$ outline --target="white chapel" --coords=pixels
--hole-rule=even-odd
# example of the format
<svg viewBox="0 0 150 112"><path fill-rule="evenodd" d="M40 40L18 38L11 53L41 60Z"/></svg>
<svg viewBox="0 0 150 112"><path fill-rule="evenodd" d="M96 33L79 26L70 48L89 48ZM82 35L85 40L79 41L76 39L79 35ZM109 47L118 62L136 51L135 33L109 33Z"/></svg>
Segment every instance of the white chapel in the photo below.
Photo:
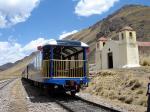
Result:
<svg viewBox="0 0 150 112"><path fill-rule="evenodd" d="M118 34L119 34L118 39L116 40L111 39L107 39L103 37L99 38L96 45L96 53L95 57L96 67L97 70L103 69L116 68L124 68L137 67L141 66L139 64L139 60L138 45L136 39L136 33L131 27L127 26L120 30Z"/></svg>

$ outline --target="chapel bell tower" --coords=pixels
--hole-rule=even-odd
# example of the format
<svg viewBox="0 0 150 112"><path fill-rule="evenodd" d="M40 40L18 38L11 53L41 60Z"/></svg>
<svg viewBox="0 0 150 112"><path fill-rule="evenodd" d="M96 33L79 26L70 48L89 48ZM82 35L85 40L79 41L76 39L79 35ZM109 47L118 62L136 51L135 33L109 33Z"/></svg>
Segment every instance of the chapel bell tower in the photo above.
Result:
<svg viewBox="0 0 150 112"><path fill-rule="evenodd" d="M121 49L120 52L121 52L120 55L121 53L120 59L121 57L120 61L121 59L121 66L126 67L133 67L137 66L135 67L139 66L139 58L138 47L136 39L136 33L131 27L127 26L123 28L122 28L119 33L120 49Z"/></svg>

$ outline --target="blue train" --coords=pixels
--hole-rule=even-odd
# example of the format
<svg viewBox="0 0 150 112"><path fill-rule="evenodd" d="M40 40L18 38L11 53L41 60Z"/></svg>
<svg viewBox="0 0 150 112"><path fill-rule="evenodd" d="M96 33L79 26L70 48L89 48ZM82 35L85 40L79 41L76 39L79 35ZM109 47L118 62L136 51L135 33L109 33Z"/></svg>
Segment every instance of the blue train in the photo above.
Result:
<svg viewBox="0 0 150 112"><path fill-rule="evenodd" d="M81 87L86 87L88 84L88 62L87 57L88 49L89 49L88 45L82 42L73 40L52 40L47 44L42 46L38 46L38 51L36 51L36 57L35 55L32 61L26 68L22 75L24 76L22 77L31 81L35 84L39 84L49 88L50 91L56 91L56 90L60 91L69 92L73 95L80 90Z"/></svg>

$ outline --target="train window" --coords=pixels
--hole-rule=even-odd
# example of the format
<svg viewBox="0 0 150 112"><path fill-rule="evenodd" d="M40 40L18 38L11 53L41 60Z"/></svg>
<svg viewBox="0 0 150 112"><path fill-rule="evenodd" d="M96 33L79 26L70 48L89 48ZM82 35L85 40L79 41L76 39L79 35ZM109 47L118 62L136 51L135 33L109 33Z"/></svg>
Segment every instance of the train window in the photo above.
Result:
<svg viewBox="0 0 150 112"><path fill-rule="evenodd" d="M50 50L49 46L45 46L43 49L43 59L45 60L49 60L50 58Z"/></svg>
<svg viewBox="0 0 150 112"><path fill-rule="evenodd" d="M37 69L40 70L42 65L42 56L40 52L37 56Z"/></svg>

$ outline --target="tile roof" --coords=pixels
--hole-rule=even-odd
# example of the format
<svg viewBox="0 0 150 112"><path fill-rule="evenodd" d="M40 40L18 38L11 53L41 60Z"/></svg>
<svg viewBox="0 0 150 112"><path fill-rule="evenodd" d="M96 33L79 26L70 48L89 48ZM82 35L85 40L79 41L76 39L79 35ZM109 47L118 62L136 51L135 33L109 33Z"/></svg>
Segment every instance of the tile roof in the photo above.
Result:
<svg viewBox="0 0 150 112"><path fill-rule="evenodd" d="M101 37L97 40L100 41L107 41L107 38L105 37Z"/></svg>
<svg viewBox="0 0 150 112"><path fill-rule="evenodd" d="M126 31L124 30L130 31L134 31L133 28L130 27L130 26L126 26L124 27L119 31Z"/></svg>
<svg viewBox="0 0 150 112"><path fill-rule="evenodd" d="M138 42L138 46L150 46L150 42Z"/></svg>

